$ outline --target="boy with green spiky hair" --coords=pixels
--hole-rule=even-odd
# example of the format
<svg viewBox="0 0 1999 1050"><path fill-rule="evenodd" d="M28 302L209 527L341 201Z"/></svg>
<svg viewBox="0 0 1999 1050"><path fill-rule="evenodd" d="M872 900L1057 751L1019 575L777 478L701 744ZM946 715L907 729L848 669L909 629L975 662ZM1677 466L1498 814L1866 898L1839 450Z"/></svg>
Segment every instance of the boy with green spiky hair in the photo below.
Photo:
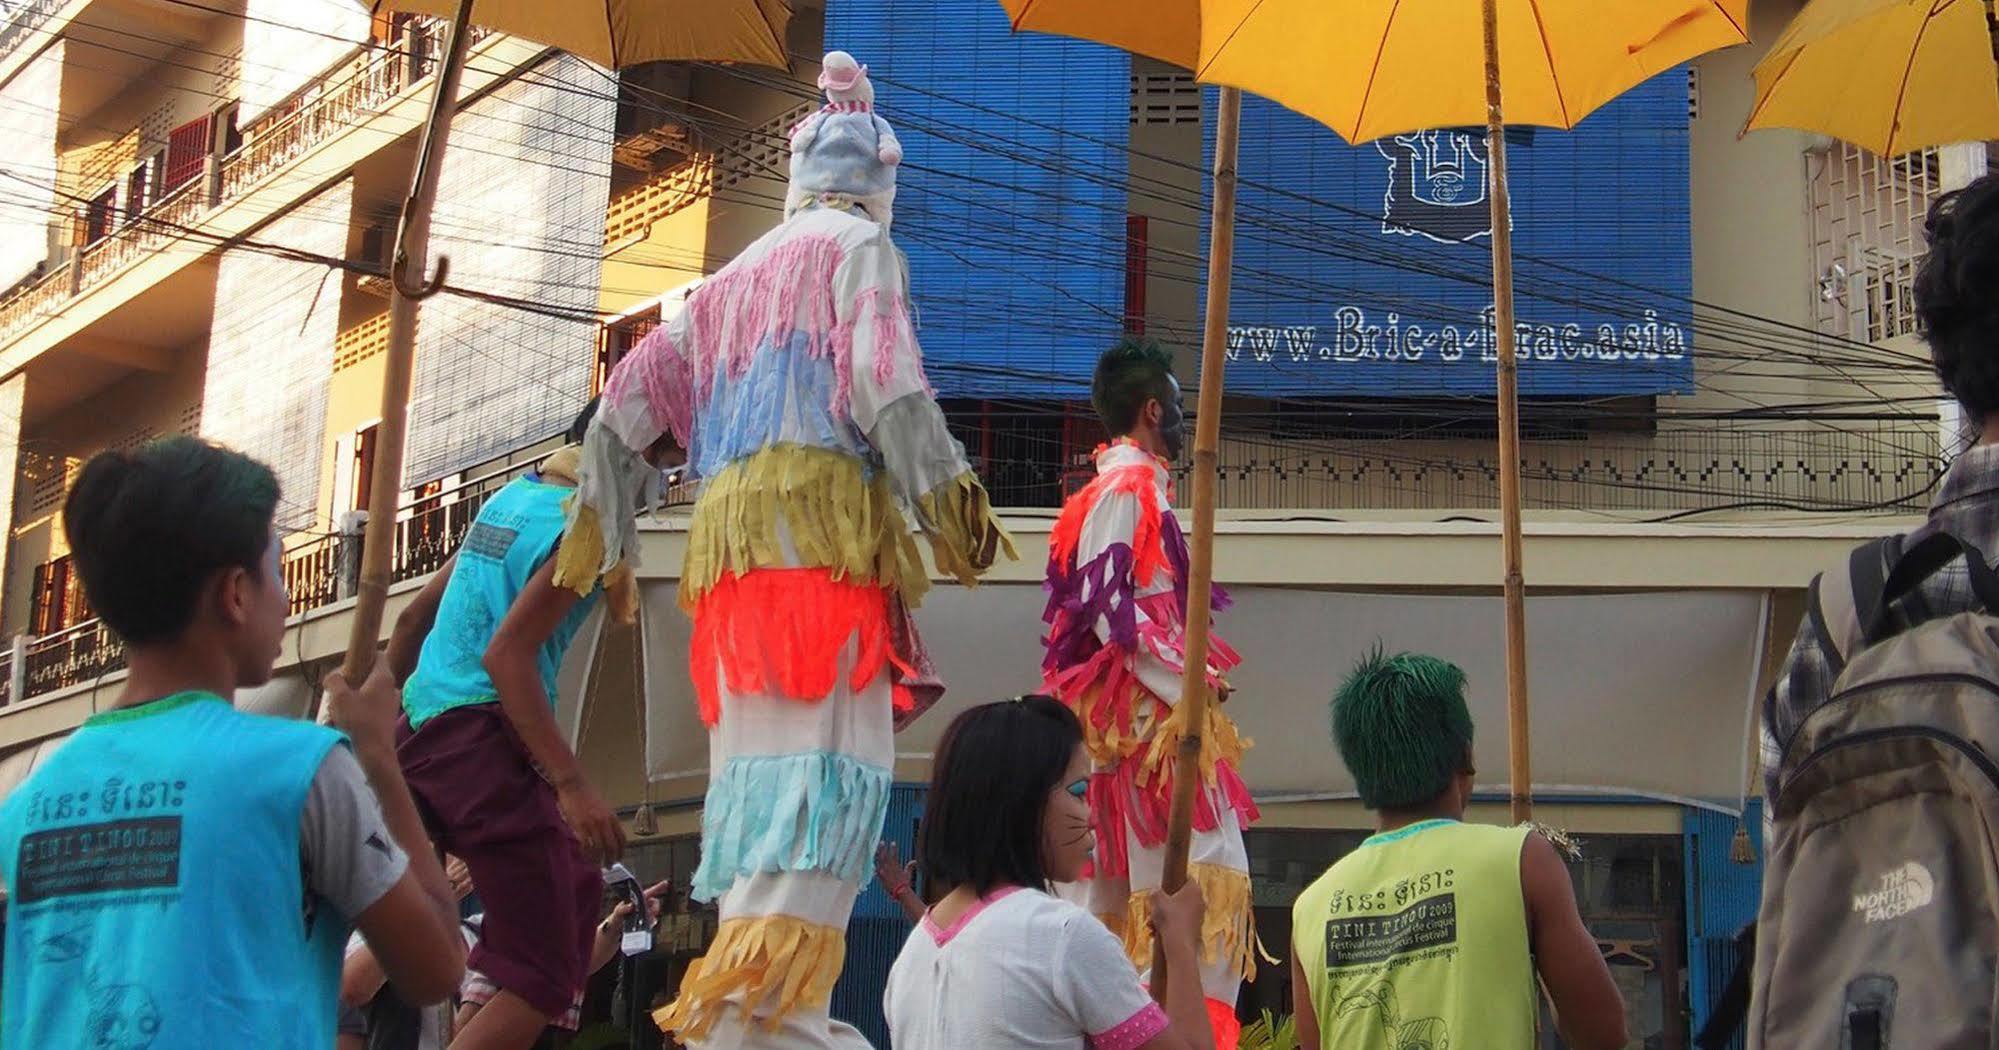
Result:
<svg viewBox="0 0 1999 1050"><path fill-rule="evenodd" d="M1551 843L1532 830L1463 824L1473 782L1473 723L1464 698L1465 676L1459 668L1435 657L1406 653L1386 656L1378 648L1357 666L1332 699L1332 737L1366 807L1375 812L1377 832L1302 893L1294 906L1293 997L1300 1046L1376 1050L1413 1045L1477 1045L1493 1050L1530 1050L1535 1044L1536 974L1550 994L1566 1044L1579 1050L1610 1050L1625 1045L1624 1005L1596 943L1580 917L1567 870Z"/></svg>

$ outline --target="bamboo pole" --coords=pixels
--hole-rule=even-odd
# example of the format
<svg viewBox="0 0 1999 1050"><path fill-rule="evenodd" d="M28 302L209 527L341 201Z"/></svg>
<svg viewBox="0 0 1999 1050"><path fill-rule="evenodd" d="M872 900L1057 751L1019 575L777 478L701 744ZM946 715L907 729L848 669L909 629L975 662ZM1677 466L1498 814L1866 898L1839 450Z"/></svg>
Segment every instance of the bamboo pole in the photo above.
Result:
<svg viewBox="0 0 1999 1050"><path fill-rule="evenodd" d="M1498 351L1497 386L1504 591L1511 819L1518 824L1531 819L1531 767L1525 625L1521 508L1521 486L1510 213L1497 31L1497 0L1482 0L1483 34L1486 76L1495 337Z"/></svg>
<svg viewBox="0 0 1999 1050"><path fill-rule="evenodd" d="M425 126L409 194L401 211L396 258L391 269L392 287L377 451L372 466L355 613L342 673L350 683L359 684L371 670L378 649L385 602L391 582L392 557L405 447L407 409L411 385L418 302L442 288L447 260L439 258L436 278L426 285L422 278L440 170L462 72L473 0L460 0L436 82L429 118Z"/></svg>
<svg viewBox="0 0 1999 1050"><path fill-rule="evenodd" d="M1187 716L1175 760L1172 804L1165 848L1162 889L1175 893L1187 882L1195 793L1202 783L1200 762L1211 694L1207 673L1211 616L1213 543L1219 439L1230 294L1235 209L1237 152L1241 90L1222 86L1219 96L1204 334L1192 467L1194 489L1181 705ZM1153 996L1164 1003L1168 977L1163 947L1155 937L1151 981Z"/></svg>

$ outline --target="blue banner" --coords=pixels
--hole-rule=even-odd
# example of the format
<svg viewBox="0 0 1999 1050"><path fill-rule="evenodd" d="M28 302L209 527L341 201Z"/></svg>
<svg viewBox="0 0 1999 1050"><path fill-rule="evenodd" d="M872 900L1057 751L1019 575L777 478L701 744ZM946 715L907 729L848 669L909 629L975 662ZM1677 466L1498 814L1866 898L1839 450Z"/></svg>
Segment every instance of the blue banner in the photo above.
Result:
<svg viewBox="0 0 1999 1050"><path fill-rule="evenodd" d="M1355 147L1315 122L1254 96L1245 96L1239 159L1239 196L1227 382L1232 391L1255 394L1409 397L1490 395L1495 387L1487 149L1482 130L1450 129L1399 135ZM1683 69L1662 74L1600 110L1571 132L1520 128L1508 132L1520 390L1529 395L1633 395L1688 392L1693 386L1688 79ZM1208 91L1205 153L1212 159L1214 92Z"/></svg>

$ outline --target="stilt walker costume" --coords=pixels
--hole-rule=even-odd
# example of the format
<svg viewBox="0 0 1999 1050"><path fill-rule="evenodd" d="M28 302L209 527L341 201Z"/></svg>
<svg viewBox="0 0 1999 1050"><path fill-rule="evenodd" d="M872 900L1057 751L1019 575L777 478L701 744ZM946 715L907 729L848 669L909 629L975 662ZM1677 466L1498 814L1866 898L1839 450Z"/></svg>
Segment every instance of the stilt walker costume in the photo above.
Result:
<svg viewBox="0 0 1999 1050"><path fill-rule="evenodd" d="M884 822L894 759L892 733L941 693L907 616L930 582L910 524L927 536L939 568L968 586L1011 544L929 390L911 320L905 262L888 235L900 143L873 110L865 68L834 51L819 80L833 101L795 128L786 219L692 293L680 314L652 333L612 372L591 434L557 579L583 587L637 553L632 512L651 473L637 455L664 431L678 436L703 487L693 515L679 598L693 620L690 666L701 715L711 731L710 778L694 897L719 901L721 926L706 955L689 969L676 1002L655 1015L660 1025L695 1047L867 1047L858 1032L828 1018L829 996L843 963L845 929Z"/></svg>
<svg viewBox="0 0 1999 1050"><path fill-rule="evenodd" d="M1142 972L1152 963L1147 896L1161 884L1178 740L1189 548L1171 507L1168 464L1125 437L1096 450L1096 479L1066 502L1051 533L1044 688L1078 713L1095 768L1088 791L1098 839L1091 870L1083 881L1057 888L1061 894L1088 908L1124 937L1127 950ZM1239 1030L1234 1014L1240 983L1254 972L1255 946L1243 828L1256 819L1257 810L1237 770L1246 742L1218 705L1210 705L1196 803L1188 877L1201 885L1207 906L1200 975L1219 1047L1233 1047ZM1211 636L1208 678L1216 689L1239 659L1222 639ZM1212 607L1224 609L1229 600L1217 586Z"/></svg>

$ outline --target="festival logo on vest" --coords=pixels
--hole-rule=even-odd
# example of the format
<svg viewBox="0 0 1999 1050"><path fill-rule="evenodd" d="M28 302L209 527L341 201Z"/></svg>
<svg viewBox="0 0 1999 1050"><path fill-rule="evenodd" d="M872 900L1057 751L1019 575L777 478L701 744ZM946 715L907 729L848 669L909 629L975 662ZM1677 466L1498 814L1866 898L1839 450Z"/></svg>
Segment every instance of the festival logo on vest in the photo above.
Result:
<svg viewBox="0 0 1999 1050"><path fill-rule="evenodd" d="M1922 864L1912 860L1881 876L1874 889L1853 896L1852 912L1863 915L1864 921L1869 924L1898 918L1931 904L1934 898L1934 879L1930 871Z"/></svg>
<svg viewBox="0 0 1999 1050"><path fill-rule="evenodd" d="M1425 237L1443 243L1464 242L1491 235L1488 189L1489 152L1482 134L1447 129L1416 132L1376 140L1375 147L1389 161L1383 207L1382 232L1388 234Z"/></svg>

